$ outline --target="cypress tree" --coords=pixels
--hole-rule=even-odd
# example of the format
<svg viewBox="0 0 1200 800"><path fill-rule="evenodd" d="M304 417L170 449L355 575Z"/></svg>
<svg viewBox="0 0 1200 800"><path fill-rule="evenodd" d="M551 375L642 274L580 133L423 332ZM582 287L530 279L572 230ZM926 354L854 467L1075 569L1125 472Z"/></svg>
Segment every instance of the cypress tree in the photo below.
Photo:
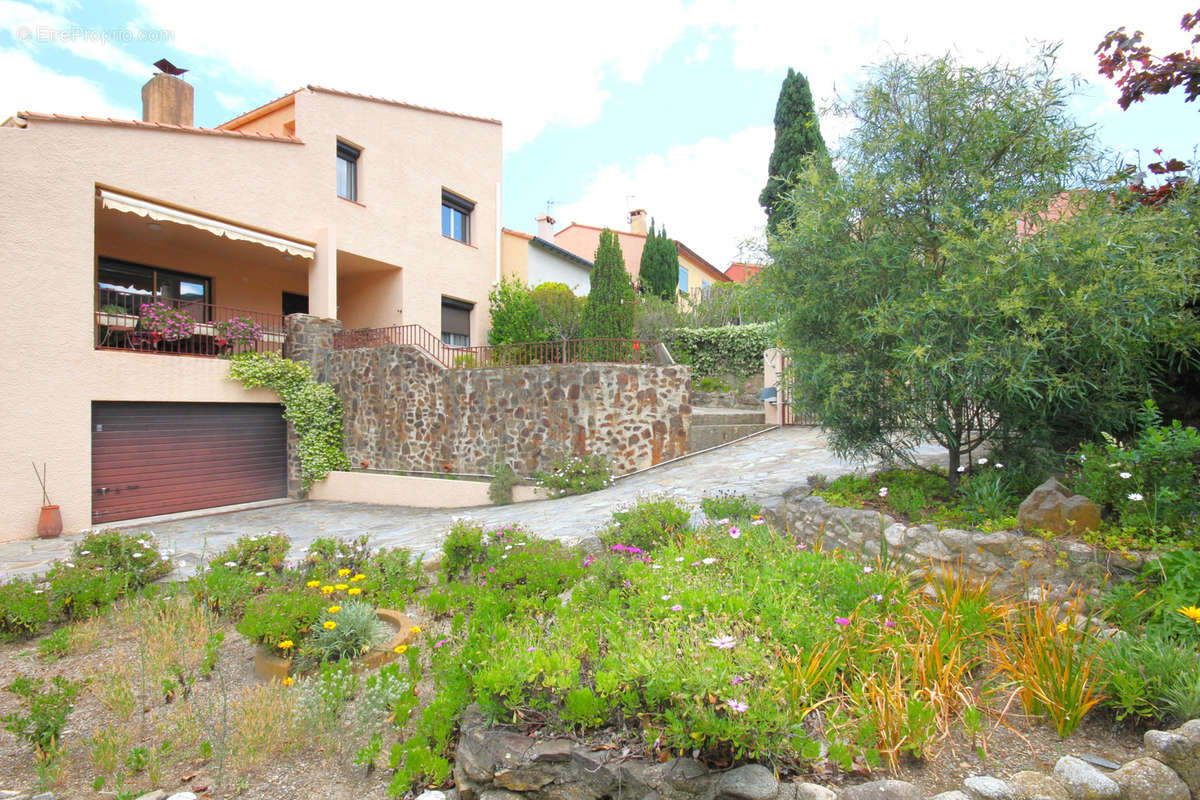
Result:
<svg viewBox="0 0 1200 800"><path fill-rule="evenodd" d="M582 333L585 338L617 338L628 339L633 337L635 292L629 275L626 270L617 235L606 227L601 233L590 277L590 291L585 303L581 323Z"/></svg>
<svg viewBox="0 0 1200 800"><path fill-rule="evenodd" d="M675 243L666 236L665 229L656 232L653 220L642 253L639 271L641 293L656 296L668 301L674 301L678 285L678 257Z"/></svg>
<svg viewBox="0 0 1200 800"><path fill-rule="evenodd" d="M777 104L774 120L776 135L774 148L769 161L768 180L759 197L760 204L768 215L767 232L775 233L779 224L787 218L789 212L784 199L791 182L799 172L810 154L823 160L827 160L827 149L821 134L809 84L805 76L789 68L787 76L783 82Z"/></svg>

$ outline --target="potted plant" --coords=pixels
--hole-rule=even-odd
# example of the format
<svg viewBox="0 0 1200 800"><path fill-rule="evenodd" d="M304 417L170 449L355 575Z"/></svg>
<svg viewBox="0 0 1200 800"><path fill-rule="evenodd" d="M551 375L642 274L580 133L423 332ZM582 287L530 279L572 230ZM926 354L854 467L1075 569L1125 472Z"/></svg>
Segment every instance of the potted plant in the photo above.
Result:
<svg viewBox="0 0 1200 800"><path fill-rule="evenodd" d="M37 468L35 461L33 467L43 492L43 502L37 526L37 534L39 538L47 539L59 537L63 529L60 506L50 503L46 487L46 464L44 463L41 472Z"/></svg>
<svg viewBox="0 0 1200 800"><path fill-rule="evenodd" d="M235 349L239 352L254 350L253 345L261 339L262 329L253 319L247 316L240 316L216 323L215 328L214 344L222 351L229 349Z"/></svg>
<svg viewBox="0 0 1200 800"><path fill-rule="evenodd" d="M140 326L154 345L161 341L178 341L192 337L195 321L188 313L164 301L157 300L140 306Z"/></svg>

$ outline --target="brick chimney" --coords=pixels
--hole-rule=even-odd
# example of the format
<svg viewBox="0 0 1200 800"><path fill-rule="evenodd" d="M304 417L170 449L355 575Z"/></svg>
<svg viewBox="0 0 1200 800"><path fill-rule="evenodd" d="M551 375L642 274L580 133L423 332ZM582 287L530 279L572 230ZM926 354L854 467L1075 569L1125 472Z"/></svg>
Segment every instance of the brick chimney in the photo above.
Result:
<svg viewBox="0 0 1200 800"><path fill-rule="evenodd" d="M647 235L647 217L645 209L637 209L630 212L630 232L634 234Z"/></svg>
<svg viewBox="0 0 1200 800"><path fill-rule="evenodd" d="M538 229L537 237L549 242L553 243L554 239L554 228L555 220L546 213L536 218Z"/></svg>
<svg viewBox="0 0 1200 800"><path fill-rule="evenodd" d="M193 126L194 88L190 84L178 77L159 71L142 87L143 121L189 126Z"/></svg>

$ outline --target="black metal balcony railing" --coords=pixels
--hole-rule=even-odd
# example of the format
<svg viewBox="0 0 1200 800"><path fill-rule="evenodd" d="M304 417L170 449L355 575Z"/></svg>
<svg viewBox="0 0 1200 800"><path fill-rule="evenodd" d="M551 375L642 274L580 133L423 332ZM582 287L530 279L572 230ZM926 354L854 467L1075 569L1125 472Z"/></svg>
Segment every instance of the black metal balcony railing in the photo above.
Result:
<svg viewBox="0 0 1200 800"><path fill-rule="evenodd" d="M283 315L102 288L98 293L95 317L95 345L97 349L131 350L176 355L218 356L241 352L280 352L285 338Z"/></svg>
<svg viewBox="0 0 1200 800"><path fill-rule="evenodd" d="M657 341L622 339L578 339L488 346L456 347L447 344L422 326L413 324L382 328L345 330L334 334L333 349L339 350L381 346L385 344L412 345L428 353L444 366L451 368L499 367L597 362L627 364L658 364Z"/></svg>

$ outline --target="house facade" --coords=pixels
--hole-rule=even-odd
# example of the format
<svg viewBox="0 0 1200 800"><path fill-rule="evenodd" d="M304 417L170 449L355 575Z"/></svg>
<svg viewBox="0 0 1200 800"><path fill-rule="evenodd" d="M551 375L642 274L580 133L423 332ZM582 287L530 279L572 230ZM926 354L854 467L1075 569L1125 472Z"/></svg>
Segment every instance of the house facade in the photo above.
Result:
<svg viewBox="0 0 1200 800"><path fill-rule="evenodd" d="M287 493L285 433L276 395L264 390L248 391L227 379L229 364L219 355L241 349L282 350L285 314L302 313L339 320L347 328L417 324L456 346L486 342L488 290L500 273L501 128L499 122L308 85L214 129L191 126L191 87L173 75L157 74L143 91L144 120L110 120L21 111L0 126L0 171L6 191L0 202L0 236L6 256L0 270L0 324L7 356L0 394L9 415L8 433L0 439L0 494L9 500L0 514L0 540L33 537L43 497L29 463L47 464L49 500L60 506L65 530L73 531L123 519L281 497Z"/></svg>
<svg viewBox="0 0 1200 800"><path fill-rule="evenodd" d="M730 282L730 278L682 242L676 241L679 262L678 291L695 302L702 296L705 289L716 283ZM641 259L647 236L647 222L645 210L638 209L630 213L630 231L615 231L622 251L626 269L635 283L637 282ZM572 222L571 224L556 233L553 240L556 245L579 256L592 259L598 247L602 228Z"/></svg>
<svg viewBox="0 0 1200 800"><path fill-rule="evenodd" d="M549 282L561 283L569 287L576 296L586 296L590 290L590 275L593 265L592 261L555 244L553 230L554 220L546 214L537 218L538 232L536 236L504 228L501 232L501 263L503 276L515 278L532 287Z"/></svg>

